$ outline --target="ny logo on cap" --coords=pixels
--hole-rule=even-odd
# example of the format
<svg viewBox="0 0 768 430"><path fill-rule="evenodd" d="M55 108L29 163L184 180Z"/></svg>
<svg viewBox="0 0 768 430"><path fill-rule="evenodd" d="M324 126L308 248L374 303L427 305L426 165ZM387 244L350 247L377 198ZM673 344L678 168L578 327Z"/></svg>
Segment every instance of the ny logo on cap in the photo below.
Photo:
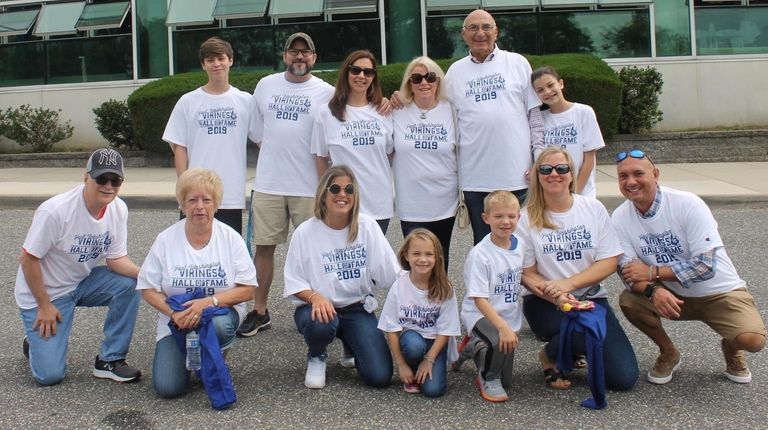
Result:
<svg viewBox="0 0 768 430"><path fill-rule="evenodd" d="M119 153L112 149L105 149L100 151L98 164L103 166L105 165L118 166L118 161Z"/></svg>

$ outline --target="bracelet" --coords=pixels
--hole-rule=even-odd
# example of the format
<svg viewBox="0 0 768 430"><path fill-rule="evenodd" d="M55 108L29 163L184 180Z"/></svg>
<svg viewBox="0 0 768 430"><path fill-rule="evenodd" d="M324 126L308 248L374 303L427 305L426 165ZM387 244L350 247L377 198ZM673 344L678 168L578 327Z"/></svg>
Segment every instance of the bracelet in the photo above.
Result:
<svg viewBox="0 0 768 430"><path fill-rule="evenodd" d="M434 359L430 357L425 355L423 359L425 361L426 361L431 364L434 364L435 360Z"/></svg>
<svg viewBox="0 0 768 430"><path fill-rule="evenodd" d="M660 283L659 266L654 266L655 268L655 280L658 285Z"/></svg>
<svg viewBox="0 0 768 430"><path fill-rule="evenodd" d="M648 281L653 281L653 277L652 276L653 272L653 268L654 266L649 265Z"/></svg>
<svg viewBox="0 0 768 430"><path fill-rule="evenodd" d="M312 304L311 300L315 295L319 294L318 292L314 292L308 297L307 302L308 304Z"/></svg>

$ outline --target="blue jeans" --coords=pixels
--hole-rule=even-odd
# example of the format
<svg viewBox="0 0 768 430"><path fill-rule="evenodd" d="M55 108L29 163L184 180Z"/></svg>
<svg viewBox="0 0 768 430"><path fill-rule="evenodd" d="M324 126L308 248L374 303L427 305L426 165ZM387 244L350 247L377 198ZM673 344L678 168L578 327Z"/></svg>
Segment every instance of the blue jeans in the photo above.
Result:
<svg viewBox="0 0 768 430"><path fill-rule="evenodd" d="M632 346L608 302L605 298L592 299L596 304L603 307L606 311L606 337L603 343L603 350L606 388L618 391L627 391L633 388L637 380L639 373L638 363ZM547 357L550 362L556 362L559 349L559 337L561 321L564 316L552 303L532 295L523 297L523 306L524 314L531 329L538 339L550 342L545 347ZM577 333L574 337L574 353L582 353L586 350L585 341L582 334Z"/></svg>
<svg viewBox="0 0 768 430"><path fill-rule="evenodd" d="M91 307L100 306L109 306L103 328L104 338L100 346L99 359L110 361L126 358L134 329L140 298L139 294L135 289L137 280L110 271L106 266L98 266L84 279L78 284L74 291L53 301L61 316L61 322L57 324L55 335L47 339L40 338L38 330L32 328L37 315L37 307L29 309L19 309L29 343L29 363L33 377L40 385L53 385L58 383L65 377L68 343L74 317L75 306Z"/></svg>
<svg viewBox="0 0 768 430"><path fill-rule="evenodd" d="M455 216L440 220L427 222L400 221L403 237L405 237L412 231L417 228L425 228L436 235L440 243L443 250L443 255L444 267L447 275L448 269L450 244L455 221Z"/></svg>
<svg viewBox="0 0 768 430"><path fill-rule="evenodd" d="M189 385L190 373L186 368L186 356L179 348L171 334L157 341L154 357L152 381L155 392L162 398L174 398L184 395ZM211 322L214 326L219 343L223 349L228 349L235 342L235 334L239 324L239 315L235 309L230 308L228 315L217 315L212 318Z"/></svg>
<svg viewBox="0 0 768 430"><path fill-rule="evenodd" d="M355 365L362 382L366 385L376 387L384 387L390 384L393 372L393 364L391 355L383 333L377 327L377 319L375 315L364 310L362 304L357 303L341 308L336 308L336 315L329 323L322 323L311 319L311 305L303 305L296 308L294 318L298 331L302 334L309 349L308 358L327 357L326 348L336 337L341 340L345 348L355 356Z"/></svg>
<svg viewBox="0 0 768 430"><path fill-rule="evenodd" d="M484 209L484 199L490 192L468 191L463 191L464 198L468 211L471 226L473 233L473 240L475 245L479 243L484 237L490 233L490 227L483 221L482 216ZM518 199L522 208L527 196L527 188L525 189L511 191Z"/></svg>
<svg viewBox="0 0 768 430"><path fill-rule="evenodd" d="M435 341L434 339L426 339L416 332L411 330L407 330L402 332L399 338L399 343L401 351L406 362L415 374L426 353L430 350ZM432 377L425 380L420 387L422 392L425 396L434 398L442 396L446 391L447 348L445 346L435 359L432 369Z"/></svg>

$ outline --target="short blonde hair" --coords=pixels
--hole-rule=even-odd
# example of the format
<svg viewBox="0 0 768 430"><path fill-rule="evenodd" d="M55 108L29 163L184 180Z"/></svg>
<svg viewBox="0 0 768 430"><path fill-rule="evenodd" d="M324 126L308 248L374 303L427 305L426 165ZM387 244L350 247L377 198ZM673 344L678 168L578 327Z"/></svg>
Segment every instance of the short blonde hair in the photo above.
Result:
<svg viewBox="0 0 768 430"><path fill-rule="evenodd" d="M176 184L176 196L179 206L183 208L183 204L189 192L196 189L200 190L213 196L215 208L217 209L221 203L223 194L223 184L219 176L214 171L204 168L196 167L187 170L180 175Z"/></svg>
<svg viewBox="0 0 768 430"><path fill-rule="evenodd" d="M324 221L326 216L326 200L328 192L328 188L332 183L333 179L340 177L349 177L355 190L355 192L352 208L350 212L348 241L351 242L357 238L360 201L360 188L353 172L351 168L345 165L332 165L325 173L319 181L314 200L314 216L319 219Z"/></svg>
<svg viewBox="0 0 768 430"><path fill-rule="evenodd" d="M436 96L437 100L446 99L444 86L445 74L437 63L427 56L422 56L413 59L407 66L405 70L400 89L400 97L405 105L406 104L412 102L414 94L410 84L410 76L414 73L413 69L418 66L424 67L428 72L433 72L437 75L438 79L435 84L437 85Z"/></svg>
<svg viewBox="0 0 768 430"><path fill-rule="evenodd" d="M504 190L497 190L490 193L485 197L483 201L484 205L483 211L487 214L491 211L491 205L495 203L497 204L508 205L514 206L516 209L520 210L520 204L518 199L512 192Z"/></svg>

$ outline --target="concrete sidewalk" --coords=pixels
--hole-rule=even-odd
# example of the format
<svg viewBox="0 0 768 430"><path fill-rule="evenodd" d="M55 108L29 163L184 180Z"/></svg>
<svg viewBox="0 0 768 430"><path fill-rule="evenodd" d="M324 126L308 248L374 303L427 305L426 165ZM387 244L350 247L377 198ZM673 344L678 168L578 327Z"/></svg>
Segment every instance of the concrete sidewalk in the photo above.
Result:
<svg viewBox="0 0 768 430"><path fill-rule="evenodd" d="M737 162L729 163L660 164L660 184L692 192L700 196L711 205L722 206L738 205L745 207L768 207L768 162ZM83 181L84 168L0 168L0 207L34 208L47 198L70 189ZM176 174L174 168L126 168L126 180L119 194L132 208L176 208L175 193ZM611 165L598 165L596 177L598 197L609 209L613 209L624 200L618 189L615 167ZM250 193L254 170L250 167L246 191Z"/></svg>

